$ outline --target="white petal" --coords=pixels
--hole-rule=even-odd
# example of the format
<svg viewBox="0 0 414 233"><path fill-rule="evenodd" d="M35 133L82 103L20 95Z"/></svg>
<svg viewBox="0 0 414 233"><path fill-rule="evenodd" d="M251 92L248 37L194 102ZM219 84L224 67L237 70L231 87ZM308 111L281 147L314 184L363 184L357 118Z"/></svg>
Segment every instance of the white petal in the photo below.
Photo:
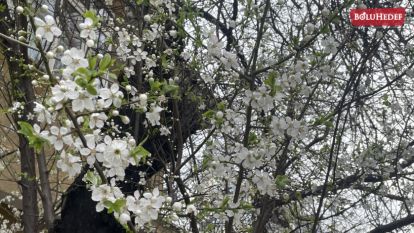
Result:
<svg viewBox="0 0 414 233"><path fill-rule="evenodd" d="M89 30L82 30L80 34L80 37L83 38L87 38L89 34L88 31Z"/></svg>
<svg viewBox="0 0 414 233"><path fill-rule="evenodd" d="M40 27L41 27L45 26L45 22L39 18L37 17L35 17L34 20L35 26Z"/></svg>
<svg viewBox="0 0 414 233"><path fill-rule="evenodd" d="M75 91L70 91L66 93L66 94L68 98L74 100L72 99L77 99L79 96L79 92Z"/></svg>
<svg viewBox="0 0 414 233"><path fill-rule="evenodd" d="M38 27L36 30L36 35L39 35L43 37L43 36L45 33L45 29L42 27Z"/></svg>
<svg viewBox="0 0 414 233"><path fill-rule="evenodd" d="M55 24L55 20L54 19L51 15L47 15L46 17L45 15L45 20L47 25L54 25Z"/></svg>
<svg viewBox="0 0 414 233"><path fill-rule="evenodd" d="M65 96L64 95L63 93L58 93L56 94L52 97L54 101L59 102L63 100Z"/></svg>
<svg viewBox="0 0 414 233"><path fill-rule="evenodd" d="M158 188L154 188L153 191L153 196L159 196L159 192Z"/></svg>
<svg viewBox="0 0 414 233"><path fill-rule="evenodd" d="M86 109L91 111L95 110L94 102L90 99L87 99L83 101L84 103L84 105Z"/></svg>
<svg viewBox="0 0 414 233"><path fill-rule="evenodd" d="M79 66L82 67L88 67L89 63L88 63L87 59L81 59L79 62Z"/></svg>
<svg viewBox="0 0 414 233"><path fill-rule="evenodd" d="M96 122L96 127L98 128L102 128L104 126L104 122L99 120L99 121Z"/></svg>
<svg viewBox="0 0 414 233"><path fill-rule="evenodd" d="M53 125L50 129L51 133L54 135L59 135L60 130L59 129L58 127L54 126Z"/></svg>
<svg viewBox="0 0 414 233"><path fill-rule="evenodd" d="M110 88L112 93L114 94L118 92L119 88L118 84L114 83L115 84L112 84L111 88Z"/></svg>
<svg viewBox="0 0 414 233"><path fill-rule="evenodd" d="M78 100L80 99L75 99L72 103L72 107L73 111L77 112L79 111L83 111L84 107L83 101Z"/></svg>
<svg viewBox="0 0 414 233"><path fill-rule="evenodd" d="M87 146L91 149L95 148L95 140L94 135L86 135L85 137L87 144Z"/></svg>
<svg viewBox="0 0 414 233"><path fill-rule="evenodd" d="M90 154L91 150L87 148L83 148L80 150L80 154L85 156Z"/></svg>
<svg viewBox="0 0 414 233"><path fill-rule="evenodd" d="M73 60L71 56L67 55L65 55L61 58L61 62L65 65L69 65L71 64Z"/></svg>
<svg viewBox="0 0 414 233"><path fill-rule="evenodd" d="M74 144L73 143L73 139L71 135L68 135L63 137L63 142L68 145Z"/></svg>
<svg viewBox="0 0 414 233"><path fill-rule="evenodd" d="M63 33L62 32L59 28L54 26L55 27L51 27L51 31L52 31L54 35L58 37L59 36Z"/></svg>
<svg viewBox="0 0 414 233"><path fill-rule="evenodd" d="M69 131L66 127L61 127L60 129L60 133L63 135L67 134Z"/></svg>
<svg viewBox="0 0 414 233"><path fill-rule="evenodd" d="M91 30L89 33L89 35L90 39L95 40L97 37L95 31Z"/></svg>
<svg viewBox="0 0 414 233"><path fill-rule="evenodd" d="M113 101L113 105L118 108L121 107L122 103L122 100L118 98L115 98Z"/></svg>
<svg viewBox="0 0 414 233"><path fill-rule="evenodd" d="M100 97L103 97L101 98L106 99L110 98L111 94L110 90L106 88L104 88L100 90Z"/></svg>
<svg viewBox="0 0 414 233"><path fill-rule="evenodd" d="M85 26L92 26L93 24L93 20L92 19L88 17L89 18L85 18L85 23L84 21Z"/></svg>
<svg viewBox="0 0 414 233"><path fill-rule="evenodd" d="M53 33L49 31L44 34L45 39L49 42L52 42L54 37Z"/></svg>
<svg viewBox="0 0 414 233"><path fill-rule="evenodd" d="M91 167L95 162L95 157L93 156L88 156L87 158L87 162Z"/></svg>
<svg viewBox="0 0 414 233"><path fill-rule="evenodd" d="M57 140L54 144L55 149L59 151L59 150L63 149L63 141L59 140Z"/></svg>

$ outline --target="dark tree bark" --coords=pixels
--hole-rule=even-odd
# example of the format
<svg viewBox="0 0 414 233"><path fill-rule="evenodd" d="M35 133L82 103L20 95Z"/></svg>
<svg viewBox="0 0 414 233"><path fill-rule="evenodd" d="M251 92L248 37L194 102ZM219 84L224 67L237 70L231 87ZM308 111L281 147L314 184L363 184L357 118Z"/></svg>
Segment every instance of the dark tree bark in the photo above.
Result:
<svg viewBox="0 0 414 233"><path fill-rule="evenodd" d="M1 44L2 49L6 50L4 55L8 63L9 74L13 87L13 92L16 101L24 103L24 108L22 114L15 114L14 116L15 126L20 120L28 121L27 116L29 112L32 112L35 96L31 81L29 76L25 74L22 64L30 64L27 48L16 43L12 43L8 40L2 39ZM22 218L24 230L24 233L34 233L38 232L37 182L36 181L35 155L33 149L31 149L27 140L23 135L19 134L19 146L21 165L21 178L19 182L22 190L23 201L23 214ZM0 22L0 32L4 34L9 34L9 29L22 30L26 30L27 24L26 17L21 15L15 15L13 21L9 14L9 9L7 9L0 13L0 17L10 19L6 23L12 23L12 28L3 21ZM0 5L8 6L7 1L1 0Z"/></svg>

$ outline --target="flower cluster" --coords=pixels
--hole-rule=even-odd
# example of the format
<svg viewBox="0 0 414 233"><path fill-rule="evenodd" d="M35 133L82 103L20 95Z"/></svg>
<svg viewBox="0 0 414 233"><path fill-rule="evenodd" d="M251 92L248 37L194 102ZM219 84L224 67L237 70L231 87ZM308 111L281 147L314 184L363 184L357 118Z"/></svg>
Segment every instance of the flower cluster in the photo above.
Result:
<svg viewBox="0 0 414 233"><path fill-rule="evenodd" d="M274 117L272 118L271 127L272 131L275 136L281 136L285 133L293 138L299 138L304 137L306 132L307 132L307 127L305 126L299 121L295 119L288 117L282 118Z"/></svg>

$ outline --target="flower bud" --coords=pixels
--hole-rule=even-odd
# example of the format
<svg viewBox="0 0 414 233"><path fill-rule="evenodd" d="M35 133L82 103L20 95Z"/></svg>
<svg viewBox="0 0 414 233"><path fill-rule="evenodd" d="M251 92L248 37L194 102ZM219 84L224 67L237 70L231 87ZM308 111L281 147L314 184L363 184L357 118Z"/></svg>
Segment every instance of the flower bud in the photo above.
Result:
<svg viewBox="0 0 414 233"><path fill-rule="evenodd" d="M46 54L46 56L49 60L50 59L54 58L54 53L52 51L48 51Z"/></svg>
<svg viewBox="0 0 414 233"><path fill-rule="evenodd" d="M59 45L56 50L59 54L60 53L64 51L64 47L61 45Z"/></svg>
<svg viewBox="0 0 414 233"><path fill-rule="evenodd" d="M19 30L18 33L19 36L24 36L28 33L27 32L23 30Z"/></svg>
<svg viewBox="0 0 414 233"><path fill-rule="evenodd" d="M48 11L48 6L46 5L42 5L41 8L43 11Z"/></svg>
<svg viewBox="0 0 414 233"><path fill-rule="evenodd" d="M182 207L182 204L179 202L175 202L172 206L173 210L176 211L180 211Z"/></svg>
<svg viewBox="0 0 414 233"><path fill-rule="evenodd" d="M102 59L104 56L103 55L99 53L98 55L97 53L97 58L100 59Z"/></svg>
<svg viewBox="0 0 414 233"><path fill-rule="evenodd" d="M129 124L130 122L130 121L129 117L125 116L121 116L121 121L125 124Z"/></svg>
<svg viewBox="0 0 414 233"><path fill-rule="evenodd" d="M177 36L177 31L175 30L170 30L169 33L170 36L174 38Z"/></svg>
<svg viewBox="0 0 414 233"><path fill-rule="evenodd" d="M134 146L136 145L136 140L134 138L130 138L128 141L128 144L133 147Z"/></svg>
<svg viewBox="0 0 414 233"><path fill-rule="evenodd" d="M36 40L41 41L42 40L42 36L38 34L35 36Z"/></svg>
<svg viewBox="0 0 414 233"><path fill-rule="evenodd" d="M38 85L38 81L36 80L32 80L32 82L31 82L33 86L37 86Z"/></svg>
<svg viewBox="0 0 414 233"><path fill-rule="evenodd" d="M87 46L89 47L93 47L94 45L94 41L92 40L88 40L86 43Z"/></svg>
<svg viewBox="0 0 414 233"><path fill-rule="evenodd" d="M222 119L224 115L225 114L221 111L219 111L216 113L216 117L219 119Z"/></svg>
<svg viewBox="0 0 414 233"><path fill-rule="evenodd" d="M130 216L128 215L129 214L123 213L121 214L119 219L120 223L125 224L129 221L130 221Z"/></svg>
<svg viewBox="0 0 414 233"><path fill-rule="evenodd" d="M310 23L309 22L306 26L306 31L308 34L312 34L313 33L315 28L314 24Z"/></svg>
<svg viewBox="0 0 414 233"><path fill-rule="evenodd" d="M50 77L48 76L50 75L43 75L42 78L43 80L48 81Z"/></svg>
<svg viewBox="0 0 414 233"><path fill-rule="evenodd" d="M24 8L21 6L17 6L16 9L17 13L20 14L24 12Z"/></svg>
<svg viewBox="0 0 414 233"><path fill-rule="evenodd" d="M171 214L171 218L174 222L175 221L179 220L179 218L177 214L173 213Z"/></svg>
<svg viewBox="0 0 414 233"><path fill-rule="evenodd" d="M327 17L330 15L330 11L326 8L325 7L322 11L322 16Z"/></svg>
<svg viewBox="0 0 414 233"><path fill-rule="evenodd" d="M127 91L131 91L132 89L131 85L126 85L125 88Z"/></svg>
<svg viewBox="0 0 414 233"><path fill-rule="evenodd" d="M26 38L23 36L19 36L18 39L19 41L24 42L26 41Z"/></svg>
<svg viewBox="0 0 414 233"><path fill-rule="evenodd" d="M119 115L119 111L117 110L113 110L112 113L113 116L118 116Z"/></svg>
<svg viewBox="0 0 414 233"><path fill-rule="evenodd" d="M148 98L146 94L141 94L140 93L139 98L141 102L147 101Z"/></svg>

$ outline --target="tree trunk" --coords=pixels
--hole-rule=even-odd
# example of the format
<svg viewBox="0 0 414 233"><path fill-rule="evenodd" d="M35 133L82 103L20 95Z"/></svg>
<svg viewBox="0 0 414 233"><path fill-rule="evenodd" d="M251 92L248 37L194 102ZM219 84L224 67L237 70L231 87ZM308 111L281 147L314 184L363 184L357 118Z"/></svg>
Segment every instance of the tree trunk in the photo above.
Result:
<svg viewBox="0 0 414 233"><path fill-rule="evenodd" d="M27 48L23 47L16 43L12 43L6 39L2 39L1 43L9 70L9 75L13 86L14 100L24 104L24 108L22 112L14 115L14 119L15 123L22 120L27 121L27 116L29 112L32 112L35 96L29 75L24 75L22 64L31 64L28 55ZM33 149L30 148L27 140L23 135L19 134L19 146L21 165L21 178L19 182L22 189L23 216L22 217L24 233L38 233L38 227L37 184L36 182L35 155ZM27 24L26 16L21 15L15 15L14 17L15 21L9 20L0 22L0 32L6 35L10 34L9 29L26 30ZM0 12L0 17L3 19L12 19L9 14L10 8ZM0 0L0 5L8 6L7 1L5 0Z"/></svg>

